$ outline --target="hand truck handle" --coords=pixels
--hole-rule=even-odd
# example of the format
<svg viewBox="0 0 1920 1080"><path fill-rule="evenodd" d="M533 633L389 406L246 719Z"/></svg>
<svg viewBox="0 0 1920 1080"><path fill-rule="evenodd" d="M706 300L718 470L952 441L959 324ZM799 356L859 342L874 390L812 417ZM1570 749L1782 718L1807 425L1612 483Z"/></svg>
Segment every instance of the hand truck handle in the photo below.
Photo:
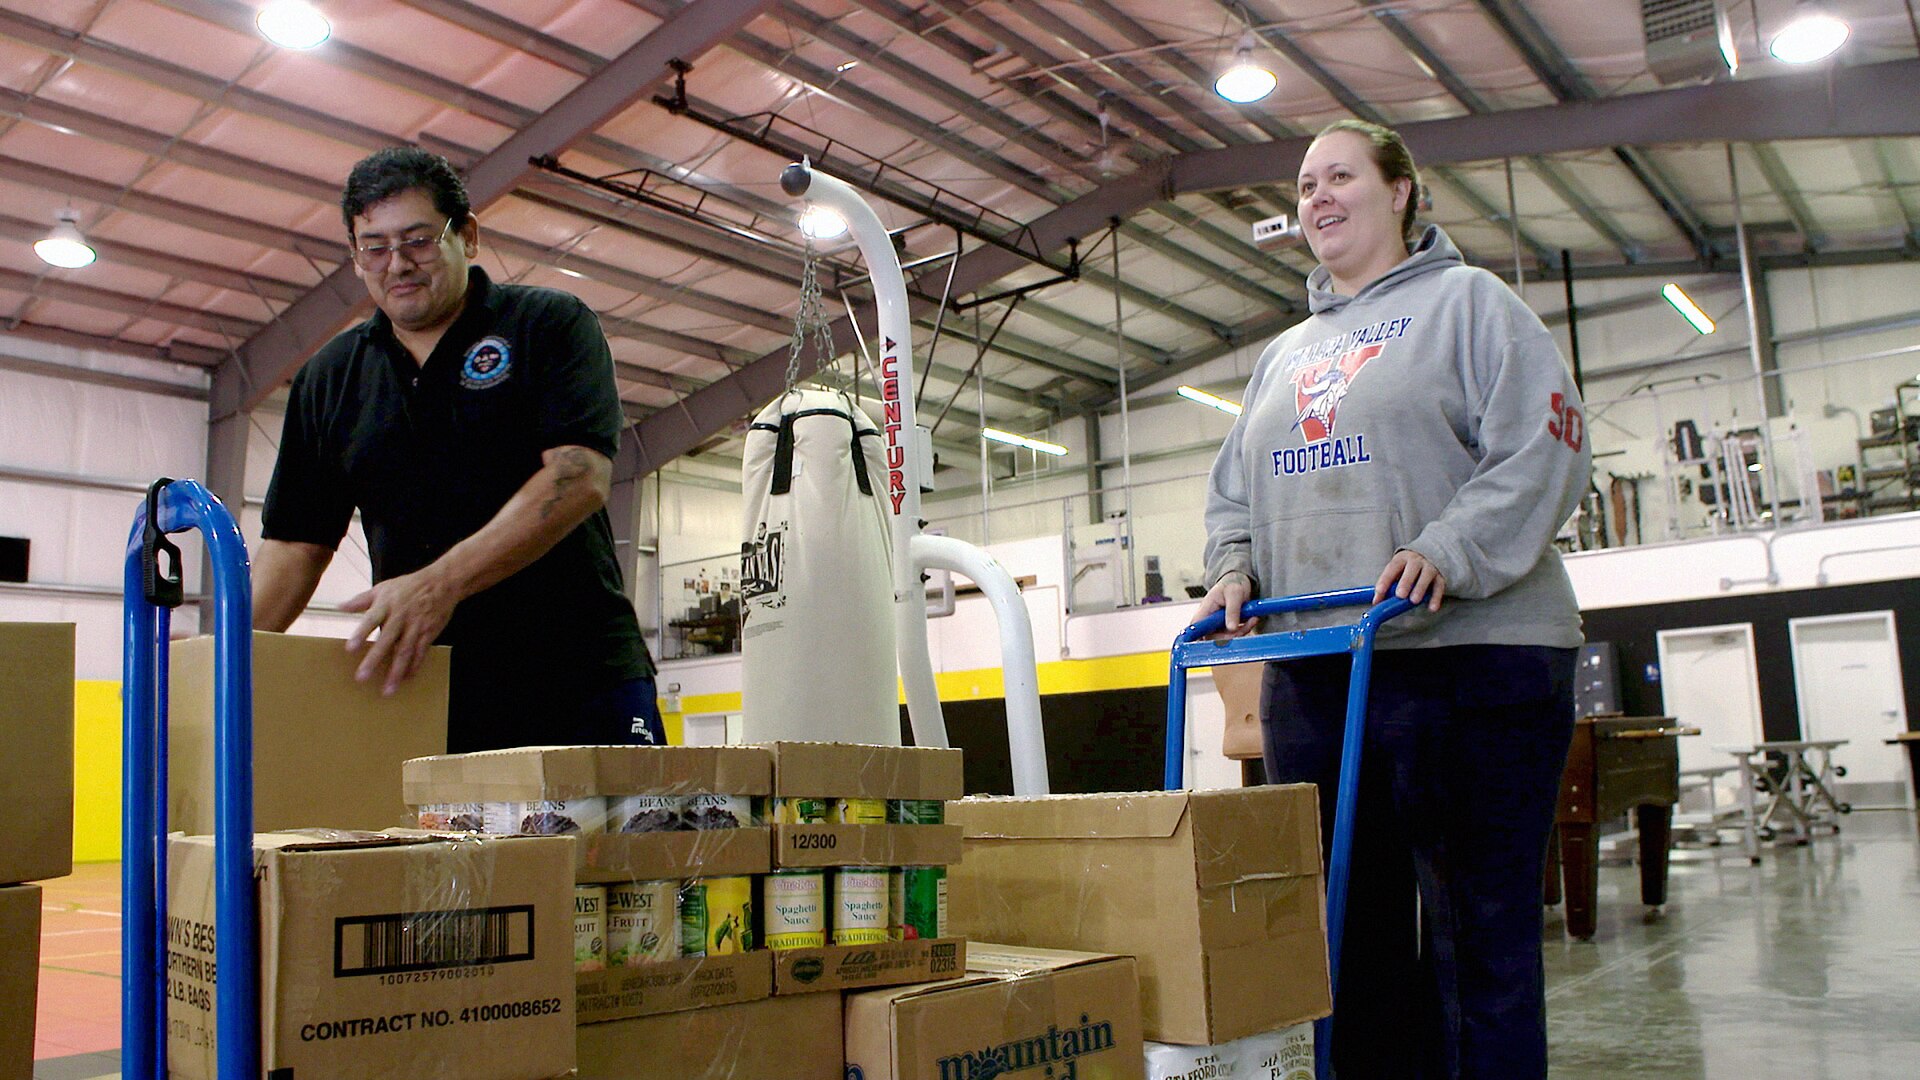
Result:
<svg viewBox="0 0 1920 1080"><path fill-rule="evenodd" d="M1241 606L1242 619L1365 605L1373 606L1359 621L1360 625L1372 628L1413 608L1412 602L1391 595L1379 604L1373 604L1374 590L1371 586L1278 597L1253 598ZM1189 625L1176 640L1181 643L1205 639L1225 630L1225 613L1222 609Z"/></svg>

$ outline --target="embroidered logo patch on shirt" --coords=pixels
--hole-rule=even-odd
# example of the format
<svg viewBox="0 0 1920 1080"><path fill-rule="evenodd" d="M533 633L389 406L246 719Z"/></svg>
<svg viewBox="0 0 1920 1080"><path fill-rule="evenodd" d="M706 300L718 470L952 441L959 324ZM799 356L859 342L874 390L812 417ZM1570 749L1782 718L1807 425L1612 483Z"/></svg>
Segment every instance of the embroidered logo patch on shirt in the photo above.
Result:
<svg viewBox="0 0 1920 1080"><path fill-rule="evenodd" d="M499 385L507 379L511 369L511 356L509 343L500 336L488 336L475 343L465 354L460 381L463 387L470 389L483 389Z"/></svg>

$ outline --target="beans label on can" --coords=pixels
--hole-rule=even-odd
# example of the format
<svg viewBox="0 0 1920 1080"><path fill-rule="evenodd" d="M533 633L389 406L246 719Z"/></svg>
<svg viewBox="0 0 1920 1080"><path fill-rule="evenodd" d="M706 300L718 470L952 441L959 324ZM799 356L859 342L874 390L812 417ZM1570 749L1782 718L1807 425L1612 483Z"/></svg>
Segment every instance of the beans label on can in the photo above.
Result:
<svg viewBox="0 0 1920 1080"><path fill-rule="evenodd" d="M752 810L752 797L740 795L697 794L687 797L682 814L682 827L697 830L725 829L750 826L756 823Z"/></svg>
<svg viewBox="0 0 1920 1080"><path fill-rule="evenodd" d="M684 796L644 795L615 796L611 800L610 829L622 833L643 833L680 830L683 826L682 815L685 802Z"/></svg>

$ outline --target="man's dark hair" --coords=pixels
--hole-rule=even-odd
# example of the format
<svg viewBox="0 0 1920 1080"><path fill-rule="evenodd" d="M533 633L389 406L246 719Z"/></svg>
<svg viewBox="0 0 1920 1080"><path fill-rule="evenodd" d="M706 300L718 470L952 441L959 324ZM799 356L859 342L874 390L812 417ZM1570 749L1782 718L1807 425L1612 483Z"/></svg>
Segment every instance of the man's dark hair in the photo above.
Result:
<svg viewBox="0 0 1920 1080"><path fill-rule="evenodd" d="M375 204L410 190L419 189L428 193L437 211L451 219L456 229L464 225L470 214L470 204L463 181L445 157L414 147L399 146L378 150L353 166L345 185L341 201L342 214L350 239L354 234L353 220Z"/></svg>

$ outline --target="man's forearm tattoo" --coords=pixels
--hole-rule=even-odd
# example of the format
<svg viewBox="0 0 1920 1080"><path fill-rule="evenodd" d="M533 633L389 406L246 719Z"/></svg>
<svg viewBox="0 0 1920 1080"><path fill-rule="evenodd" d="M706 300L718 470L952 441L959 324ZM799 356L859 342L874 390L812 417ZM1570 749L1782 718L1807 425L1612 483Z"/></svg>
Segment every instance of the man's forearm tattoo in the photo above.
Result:
<svg viewBox="0 0 1920 1080"><path fill-rule="evenodd" d="M540 515L543 520L548 519L564 499L570 488L591 474L592 460L588 452L580 448L570 447L558 451L553 466L554 471L553 492L541 508Z"/></svg>

